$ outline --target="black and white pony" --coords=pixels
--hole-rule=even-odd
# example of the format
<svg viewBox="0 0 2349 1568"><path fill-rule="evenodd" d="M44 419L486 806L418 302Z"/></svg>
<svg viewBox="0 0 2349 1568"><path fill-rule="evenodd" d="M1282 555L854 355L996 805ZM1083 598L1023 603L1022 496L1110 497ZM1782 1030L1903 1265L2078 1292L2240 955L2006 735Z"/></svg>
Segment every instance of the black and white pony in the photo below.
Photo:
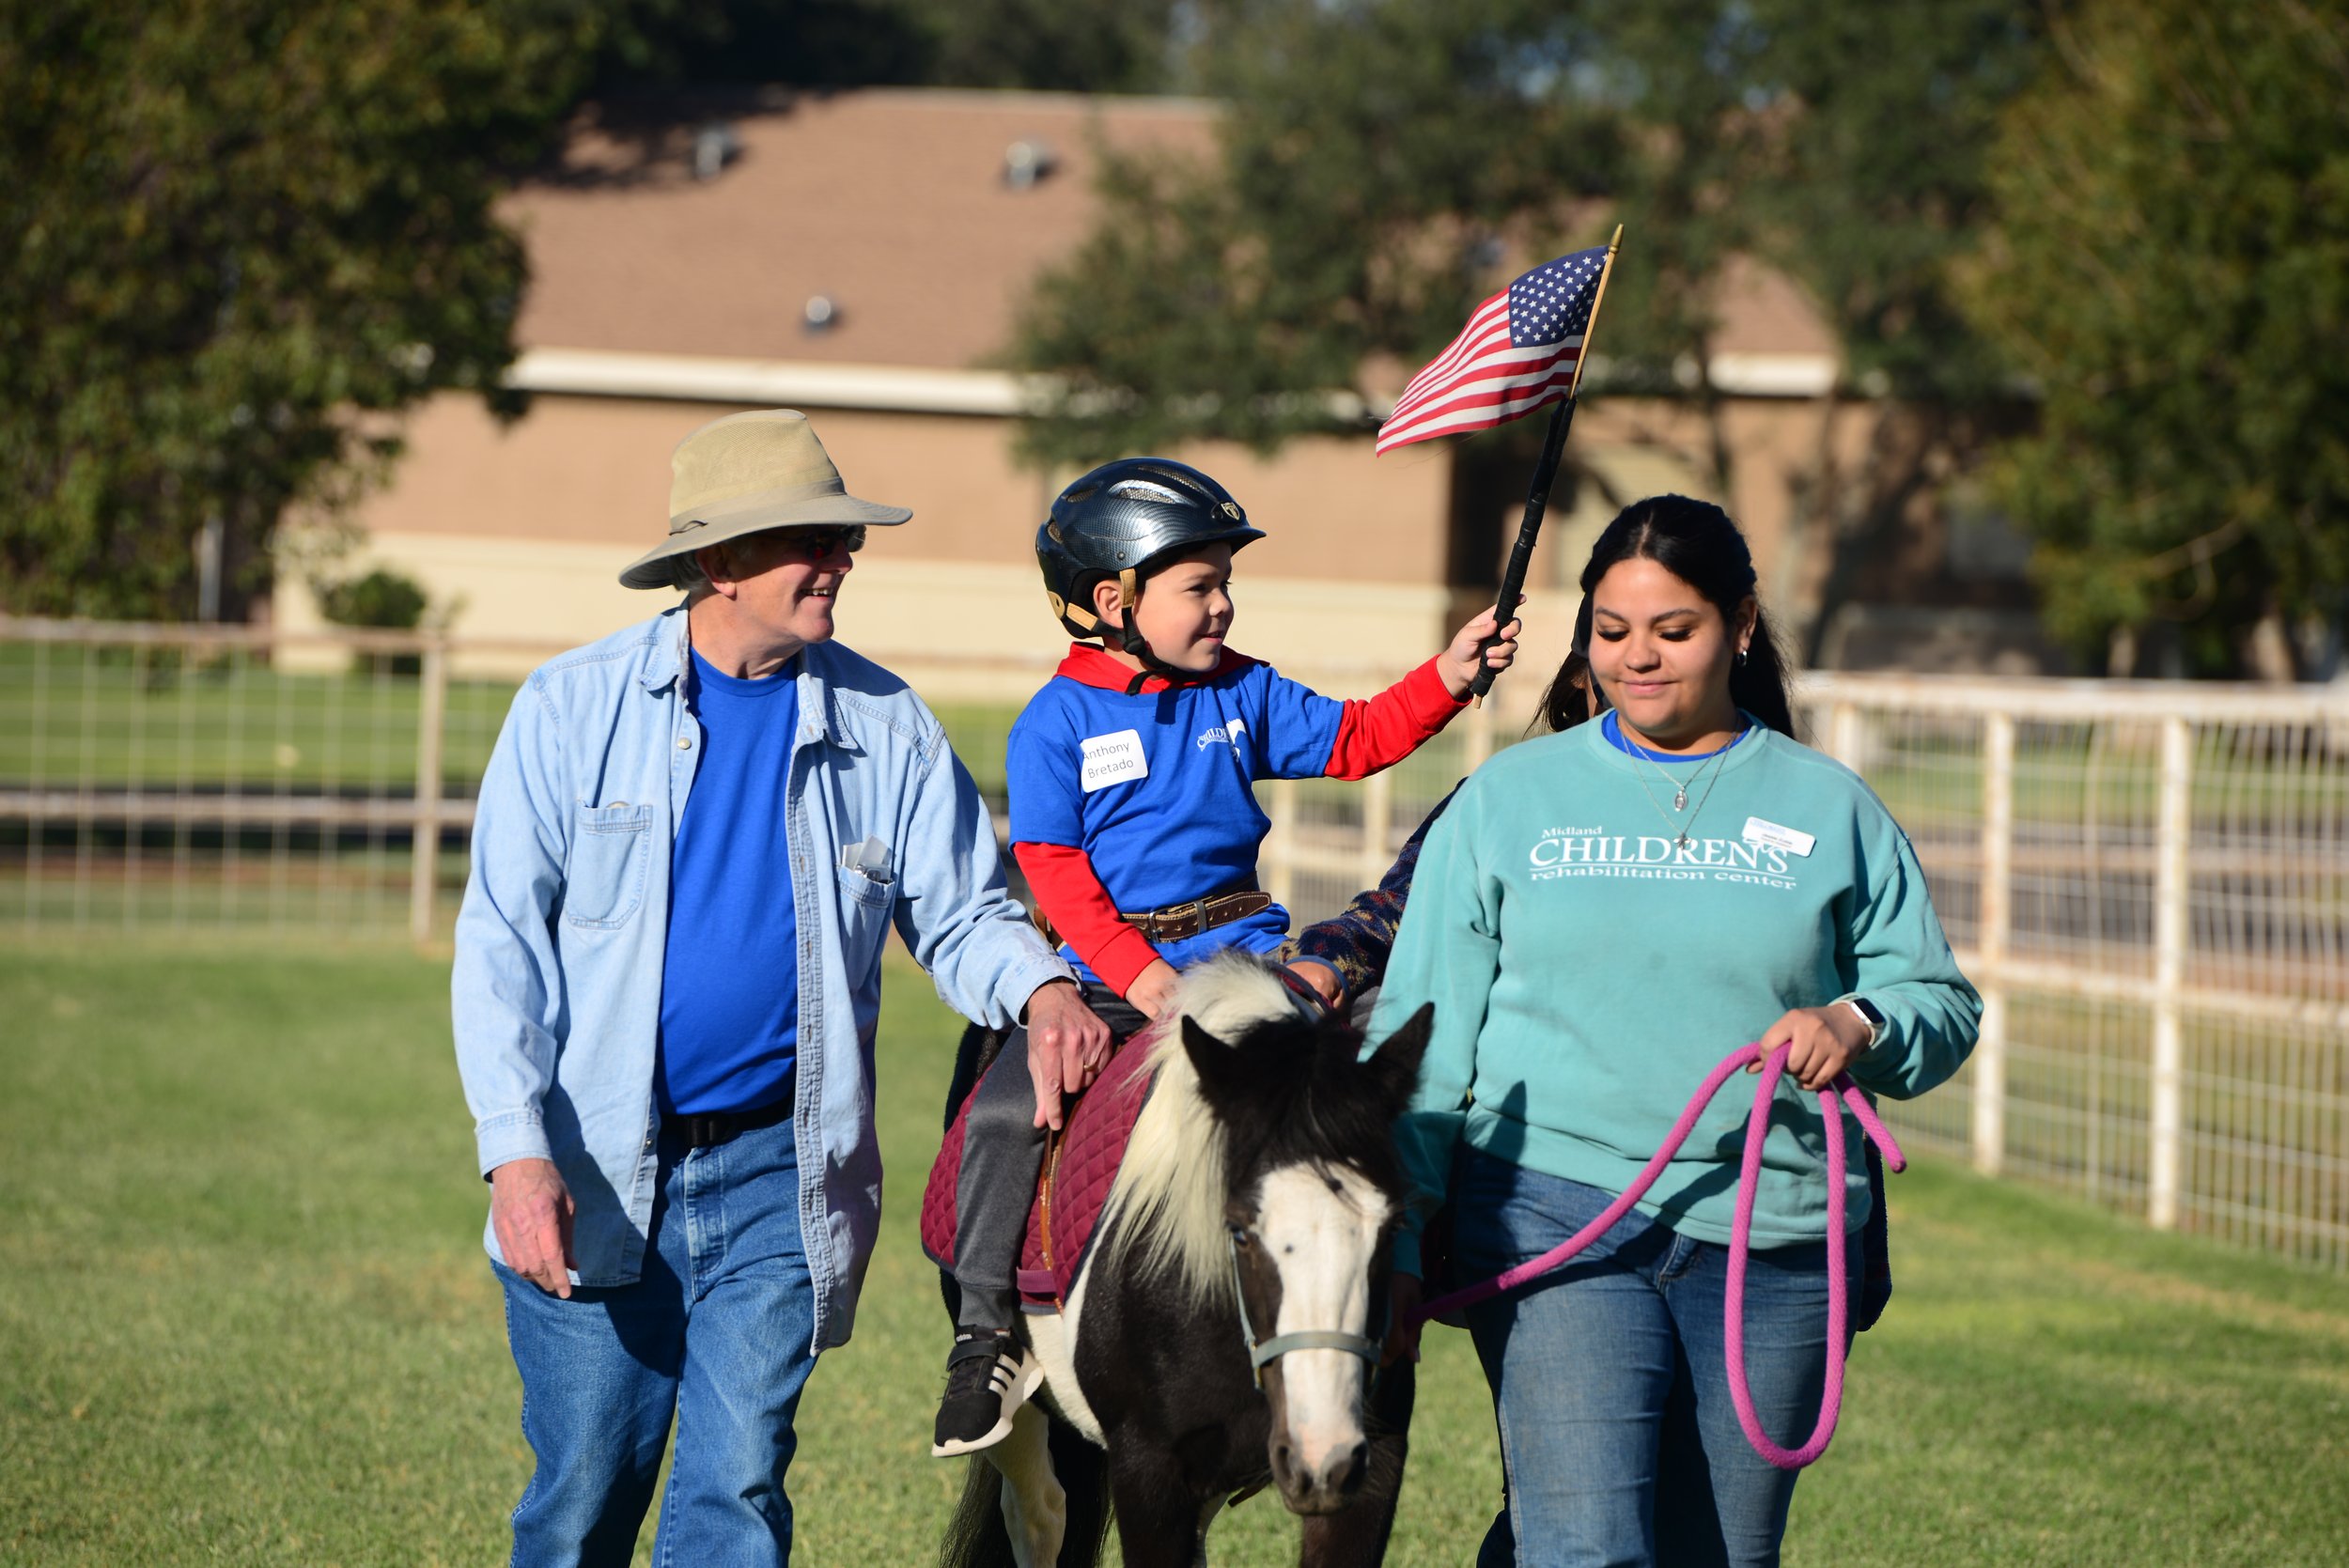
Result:
<svg viewBox="0 0 2349 1568"><path fill-rule="evenodd" d="M1392 1234L1403 1203L1391 1126L1409 1096L1427 1038L1430 1010L1423 1008L1365 1062L1360 1033L1339 1018L1309 1018L1265 961L1234 955L1188 971L1174 1004L1179 1022L1143 1043L1155 1081L1107 1202L1098 1236L1059 1314L1027 1316L1024 1329L1047 1376L1008 1437L975 1462L941 1557L947 1568L1094 1564L1112 1509L1127 1568L1204 1562L1206 1531L1220 1508L1269 1483L1302 1519L1304 1564L1374 1563L1382 1557L1401 1481L1411 1389L1408 1364L1377 1378Z"/></svg>

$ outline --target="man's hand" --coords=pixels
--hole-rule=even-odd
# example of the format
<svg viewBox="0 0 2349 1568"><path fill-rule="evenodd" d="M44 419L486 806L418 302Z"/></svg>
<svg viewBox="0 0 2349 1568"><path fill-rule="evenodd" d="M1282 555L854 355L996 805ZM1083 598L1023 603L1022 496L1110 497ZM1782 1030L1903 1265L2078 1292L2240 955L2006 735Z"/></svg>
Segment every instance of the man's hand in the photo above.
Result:
<svg viewBox="0 0 2349 1568"><path fill-rule="evenodd" d="M1406 1359L1416 1362L1420 1358L1420 1339L1423 1327L1417 1320L1417 1313L1423 1300L1423 1282L1419 1276L1398 1272L1392 1276L1389 1327L1379 1363L1382 1368Z"/></svg>
<svg viewBox="0 0 2349 1568"><path fill-rule="evenodd" d="M1336 970L1330 965L1313 959L1297 959L1285 967L1321 1000L1326 1007L1335 1012L1345 1001L1345 991Z"/></svg>
<svg viewBox="0 0 2349 1568"><path fill-rule="evenodd" d="M1501 640L1480 657L1480 644L1495 631L1495 612L1489 608L1463 627L1439 657L1438 669L1448 690L1455 699L1467 695L1481 668L1487 666L1503 671L1515 660L1521 620L1512 619L1501 635Z"/></svg>
<svg viewBox="0 0 2349 1568"><path fill-rule="evenodd" d="M498 1166L491 1172L493 1229L507 1267L543 1290L568 1299L573 1292L568 1271L576 1266L572 1242L574 1203L553 1161L541 1158L522 1158Z"/></svg>
<svg viewBox="0 0 2349 1568"><path fill-rule="evenodd" d="M1125 1000L1146 1017L1156 1018L1163 1013L1173 999L1178 978L1176 970L1163 959L1157 959L1144 969L1127 990Z"/></svg>
<svg viewBox="0 0 2349 1568"><path fill-rule="evenodd" d="M1112 1031L1083 1001L1079 987L1068 980L1053 980L1038 987L1029 998L1025 1010L1028 1037L1028 1063L1037 1100L1034 1125L1057 1130L1063 1126L1063 1095L1073 1096L1092 1081L1108 1059L1112 1045Z"/></svg>
<svg viewBox="0 0 2349 1568"><path fill-rule="evenodd" d="M1781 1044L1791 1044L1786 1071L1804 1090L1814 1092L1827 1088L1865 1049L1870 1040L1866 1027L1849 1007L1800 1008L1786 1013L1760 1037L1764 1060ZM1747 1070L1757 1074L1762 1066L1759 1061Z"/></svg>

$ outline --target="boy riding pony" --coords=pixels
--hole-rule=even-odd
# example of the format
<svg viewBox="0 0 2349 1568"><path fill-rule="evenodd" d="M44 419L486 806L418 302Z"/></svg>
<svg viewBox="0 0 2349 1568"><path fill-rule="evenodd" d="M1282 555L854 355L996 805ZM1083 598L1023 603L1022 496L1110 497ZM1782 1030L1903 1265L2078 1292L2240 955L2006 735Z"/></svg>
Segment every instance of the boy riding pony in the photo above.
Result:
<svg viewBox="0 0 2349 1568"><path fill-rule="evenodd" d="M1089 1002L1122 1038L1143 1026L1170 1000L1177 969L1227 947L1269 953L1284 941L1289 916L1256 882L1256 853L1269 825L1252 790L1261 778L1362 778L1406 758L1460 711L1481 661L1504 669L1514 657L1516 622L1487 653L1479 650L1495 629L1490 611L1463 627L1442 652L1368 702L1328 699L1228 647L1233 552L1263 536L1223 487L1199 470L1166 458L1134 458L1106 464L1079 478L1057 498L1035 544L1052 612L1079 641L1011 729L1007 761L1013 847L1047 931L1077 967ZM1016 1031L972 1096L957 1191L954 1267L962 1304L932 1452L942 1458L999 1442L1041 1374L1013 1334L1018 1255L1050 1126L1060 1125L1058 1074L1030 1079L1025 1038Z"/></svg>

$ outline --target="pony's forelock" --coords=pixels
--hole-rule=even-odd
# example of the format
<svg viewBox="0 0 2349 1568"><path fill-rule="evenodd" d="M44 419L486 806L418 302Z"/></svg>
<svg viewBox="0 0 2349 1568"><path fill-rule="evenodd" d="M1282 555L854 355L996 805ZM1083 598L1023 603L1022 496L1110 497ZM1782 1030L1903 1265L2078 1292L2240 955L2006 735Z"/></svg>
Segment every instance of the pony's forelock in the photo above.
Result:
<svg viewBox="0 0 2349 1568"><path fill-rule="evenodd" d="M1181 1018L1189 1017L1220 1039L1232 1040L1252 1028L1295 1016L1296 1005L1277 974L1257 957L1228 952L1186 971L1178 986L1172 1016L1150 1043L1146 1067L1155 1079L1148 1102L1137 1121L1102 1218L1116 1251L1135 1250L1134 1260L1144 1271L1168 1273L1193 1297L1213 1300L1229 1294L1233 1284L1224 1214L1226 1181L1222 1145L1182 1038Z"/></svg>

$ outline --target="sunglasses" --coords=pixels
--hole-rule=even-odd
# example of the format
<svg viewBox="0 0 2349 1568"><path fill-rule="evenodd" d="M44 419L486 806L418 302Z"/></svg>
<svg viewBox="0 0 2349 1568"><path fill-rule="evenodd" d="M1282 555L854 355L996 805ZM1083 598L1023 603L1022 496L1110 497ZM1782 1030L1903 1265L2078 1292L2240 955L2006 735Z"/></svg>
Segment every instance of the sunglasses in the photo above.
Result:
<svg viewBox="0 0 2349 1568"><path fill-rule="evenodd" d="M820 561L842 550L851 553L861 550L865 541L866 528L862 525L786 528L772 531L773 550L778 556L810 562Z"/></svg>

